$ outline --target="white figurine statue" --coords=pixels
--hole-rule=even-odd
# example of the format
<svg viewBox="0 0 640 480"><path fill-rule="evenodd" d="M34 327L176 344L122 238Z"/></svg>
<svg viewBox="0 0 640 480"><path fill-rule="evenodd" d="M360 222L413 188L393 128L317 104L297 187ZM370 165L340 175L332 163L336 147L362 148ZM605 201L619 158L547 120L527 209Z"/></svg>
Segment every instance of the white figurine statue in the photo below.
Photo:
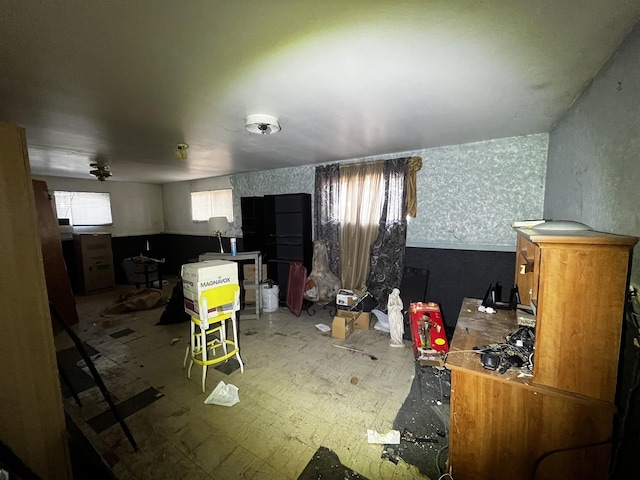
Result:
<svg viewBox="0 0 640 480"><path fill-rule="evenodd" d="M403 303L401 298L399 289L394 288L389 296L388 301L387 308L389 323L390 335L391 337L390 346L395 347L404 347L403 337L404 331L404 326L402 313L403 307Z"/></svg>

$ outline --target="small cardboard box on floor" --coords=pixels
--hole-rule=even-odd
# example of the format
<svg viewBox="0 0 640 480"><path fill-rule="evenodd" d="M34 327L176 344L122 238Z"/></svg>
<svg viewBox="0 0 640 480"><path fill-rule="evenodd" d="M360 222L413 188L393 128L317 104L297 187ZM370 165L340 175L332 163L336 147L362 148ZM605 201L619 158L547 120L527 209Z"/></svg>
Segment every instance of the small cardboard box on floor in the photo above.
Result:
<svg viewBox="0 0 640 480"><path fill-rule="evenodd" d="M338 310L336 315L333 320L332 325L332 336L336 338L345 339L352 333L354 329L367 330L369 329L370 317L370 313L368 312Z"/></svg>
<svg viewBox="0 0 640 480"><path fill-rule="evenodd" d="M236 262L223 260L210 260L201 262L186 264L182 265L181 273L183 288L185 311L189 314L195 317L199 317L199 298L203 291L220 286L233 284L238 285L238 265ZM212 318L216 316L215 310L210 311L209 317Z"/></svg>

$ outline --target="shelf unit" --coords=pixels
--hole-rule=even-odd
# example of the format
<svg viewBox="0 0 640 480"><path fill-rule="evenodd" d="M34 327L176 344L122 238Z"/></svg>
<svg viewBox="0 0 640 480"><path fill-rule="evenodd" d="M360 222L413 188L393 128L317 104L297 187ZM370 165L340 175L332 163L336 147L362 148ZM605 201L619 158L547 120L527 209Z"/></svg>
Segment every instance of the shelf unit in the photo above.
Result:
<svg viewBox="0 0 640 480"><path fill-rule="evenodd" d="M279 296L281 303L286 301L290 263L296 261L301 262L310 273L313 253L311 218L311 195L303 193L295 194L269 195L264 197L265 258L267 265L269 277L279 285Z"/></svg>
<svg viewBox="0 0 640 480"><path fill-rule="evenodd" d="M536 309L536 334L533 378L519 377L512 370L502 375L483 368L476 353L463 353L478 345L504 342L505 335L517 328L516 312L500 311L494 315L477 312L480 300L464 299L446 365L452 372L452 383L449 461L454 477L474 479L494 478L536 478L562 479L607 477L613 421L624 304L631 252L638 238L591 231L537 233L532 229L515 229L518 235L515 271L515 282L519 289L522 303L530 303Z"/></svg>
<svg viewBox="0 0 640 480"><path fill-rule="evenodd" d="M265 250L265 238L264 201L264 197L241 197L241 211L243 240L243 250L248 251L260 251L264 256Z"/></svg>

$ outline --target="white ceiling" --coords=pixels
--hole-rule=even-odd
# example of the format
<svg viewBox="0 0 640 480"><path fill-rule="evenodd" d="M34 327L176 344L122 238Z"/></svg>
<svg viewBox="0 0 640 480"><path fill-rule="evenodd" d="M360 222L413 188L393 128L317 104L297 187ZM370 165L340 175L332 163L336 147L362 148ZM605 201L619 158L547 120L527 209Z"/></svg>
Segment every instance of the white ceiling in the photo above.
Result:
<svg viewBox="0 0 640 480"><path fill-rule="evenodd" d="M339 160L549 131L640 19L640 0L424 0L408 1L342 0L302 1L197 0L73 1L1 0L0 5L0 120L25 126L33 174L89 178L89 164L99 157L109 162L114 175L110 181L162 183ZM252 135L243 128L246 115L258 113L278 116L283 131L271 136ZM173 153L177 142L190 144L188 160L180 162Z"/></svg>

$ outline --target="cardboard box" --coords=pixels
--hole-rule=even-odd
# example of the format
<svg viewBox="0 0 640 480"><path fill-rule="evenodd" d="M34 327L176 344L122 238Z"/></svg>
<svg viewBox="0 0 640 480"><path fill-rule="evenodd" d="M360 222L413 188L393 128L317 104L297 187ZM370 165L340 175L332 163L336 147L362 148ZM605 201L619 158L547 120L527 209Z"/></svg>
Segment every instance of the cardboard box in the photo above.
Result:
<svg viewBox="0 0 640 480"><path fill-rule="evenodd" d="M354 317L353 313L360 313L358 312L350 312L342 311L338 310L338 311L332 322L332 337L342 339L346 339L353 331L355 327L354 324Z"/></svg>
<svg viewBox="0 0 640 480"><path fill-rule="evenodd" d="M181 273L183 288L185 311L189 314L195 317L199 317L199 299L202 292L208 289L220 286L233 284L238 285L238 265L236 262L223 260L212 260L208 261L186 264L182 265ZM215 309L210 309L209 314L209 318L214 318L217 314ZM239 309L239 304L234 306L235 311Z"/></svg>
<svg viewBox="0 0 640 480"><path fill-rule="evenodd" d="M243 265L243 271L245 283L249 281L255 281L256 265L255 267L255 263ZM245 289L245 298L244 296L245 303L256 303L256 289ZM262 267L262 275L258 281L261 281L267 278L267 266L263 264Z"/></svg>
<svg viewBox="0 0 640 480"><path fill-rule="evenodd" d="M354 325L355 329L366 330L368 330L370 326L370 322L371 314L370 312L358 312L359 314L354 320Z"/></svg>
<svg viewBox="0 0 640 480"><path fill-rule="evenodd" d="M245 289L244 292L244 299L245 303L251 304L255 304L256 302L256 290L252 289Z"/></svg>
<svg viewBox="0 0 640 480"><path fill-rule="evenodd" d="M250 264L243 264L243 274L244 280L255 280L256 267L254 262ZM262 275L258 282L267 279L267 265L263 263L262 268Z"/></svg>
<svg viewBox="0 0 640 480"><path fill-rule="evenodd" d="M369 329L371 313L367 312L338 310L332 324L332 336L339 338L345 338L344 334L350 335L354 329L367 330ZM347 326L347 320L352 325L351 327ZM336 326L338 335L334 333Z"/></svg>
<svg viewBox="0 0 640 480"><path fill-rule="evenodd" d="M369 312L354 311L342 310L338 309L338 315L342 317L349 318L353 320L355 329L365 330L369 329L371 313Z"/></svg>
<svg viewBox="0 0 640 480"><path fill-rule="evenodd" d="M75 251L77 260L78 272L81 283L81 288L84 294L88 294L93 293L107 289L113 288L115 283L114 276L113 259L111 241L111 235L107 233L95 233L93 234L74 234L73 238Z"/></svg>

